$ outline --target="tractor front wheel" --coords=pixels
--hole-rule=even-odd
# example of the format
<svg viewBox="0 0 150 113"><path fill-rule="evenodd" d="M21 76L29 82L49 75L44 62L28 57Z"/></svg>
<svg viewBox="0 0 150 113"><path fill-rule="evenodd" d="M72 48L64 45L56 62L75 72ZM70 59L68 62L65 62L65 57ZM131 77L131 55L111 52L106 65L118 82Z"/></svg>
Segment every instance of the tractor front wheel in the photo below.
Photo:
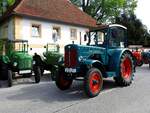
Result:
<svg viewBox="0 0 150 113"><path fill-rule="evenodd" d="M41 78L41 70L39 66L35 66L34 68L34 72L35 76L34 74L35 78L35 83L39 83Z"/></svg>
<svg viewBox="0 0 150 113"><path fill-rule="evenodd" d="M69 89L72 84L73 80L71 79L67 79L66 75L67 77L67 75L64 71L63 67L62 69L59 69L55 79L56 86L61 90L65 90Z"/></svg>
<svg viewBox="0 0 150 113"><path fill-rule="evenodd" d="M137 60L137 66L141 67L143 65L143 61L139 61L139 63Z"/></svg>
<svg viewBox="0 0 150 113"><path fill-rule="evenodd" d="M131 53L126 52L121 56L120 67L119 72L119 76L115 77L114 79L116 83L120 86L127 86L131 84L133 79L133 75L134 77L133 73L134 69L132 68L134 68L133 59L131 55L129 54Z"/></svg>
<svg viewBox="0 0 150 113"><path fill-rule="evenodd" d="M103 79L101 71L96 68L93 68L89 70L86 75L84 79L84 89L87 96L92 98L93 97L97 96L100 92L102 89L103 83Z"/></svg>
<svg viewBox="0 0 150 113"><path fill-rule="evenodd" d="M13 83L13 78L12 71L10 70L8 70L8 87L12 87Z"/></svg>

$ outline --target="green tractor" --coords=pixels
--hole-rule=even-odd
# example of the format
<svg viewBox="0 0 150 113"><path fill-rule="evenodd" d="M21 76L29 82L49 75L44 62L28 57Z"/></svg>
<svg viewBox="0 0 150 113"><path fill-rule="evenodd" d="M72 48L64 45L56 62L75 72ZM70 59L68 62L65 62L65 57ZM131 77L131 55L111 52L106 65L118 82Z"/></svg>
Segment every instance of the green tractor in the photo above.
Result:
<svg viewBox="0 0 150 113"><path fill-rule="evenodd" d="M32 76L32 72L34 72L35 78L35 82L38 83L40 82L41 72L40 68L38 66L34 65L32 55L31 57L28 53L28 41L24 40L16 40L12 41L12 40L1 39L0 42L0 80L8 80L8 85L10 88L13 84L13 79L20 78L25 78L30 77Z"/></svg>
<svg viewBox="0 0 150 113"><path fill-rule="evenodd" d="M33 60L36 66L40 67L40 69L43 76L44 70L49 71L51 72L51 76L52 80L55 80L55 76L57 71L55 70L57 70L59 65L64 65L60 62L63 61L63 55L59 53L59 45L57 44L50 44L50 43L45 46L43 47L47 50L43 53L43 56L41 56L36 53L35 54L33 57Z"/></svg>

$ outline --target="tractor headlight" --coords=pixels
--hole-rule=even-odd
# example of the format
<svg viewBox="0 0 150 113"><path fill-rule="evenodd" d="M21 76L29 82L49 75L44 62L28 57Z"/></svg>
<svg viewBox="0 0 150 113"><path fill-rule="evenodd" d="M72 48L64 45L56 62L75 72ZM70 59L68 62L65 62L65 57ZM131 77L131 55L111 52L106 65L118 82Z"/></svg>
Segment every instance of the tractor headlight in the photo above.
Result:
<svg viewBox="0 0 150 113"><path fill-rule="evenodd" d="M19 64L16 62L14 62L13 65L15 67Z"/></svg>
<svg viewBox="0 0 150 113"><path fill-rule="evenodd" d="M63 62L64 61L64 57L60 57L58 61L59 62Z"/></svg>
<svg viewBox="0 0 150 113"><path fill-rule="evenodd" d="M36 61L33 61L32 64L35 65L36 63Z"/></svg>
<svg viewBox="0 0 150 113"><path fill-rule="evenodd" d="M78 58L79 62L82 62L84 60L83 56L81 56Z"/></svg>

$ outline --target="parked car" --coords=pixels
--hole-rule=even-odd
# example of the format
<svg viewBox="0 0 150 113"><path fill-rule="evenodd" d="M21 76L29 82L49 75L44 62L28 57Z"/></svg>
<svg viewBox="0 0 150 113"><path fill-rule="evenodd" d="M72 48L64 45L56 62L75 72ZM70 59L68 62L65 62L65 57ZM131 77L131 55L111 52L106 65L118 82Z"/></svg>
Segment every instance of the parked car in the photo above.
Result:
<svg viewBox="0 0 150 113"><path fill-rule="evenodd" d="M90 30L88 34L88 42L86 46L81 45L71 44L65 46L64 65L64 66L59 67L55 82L57 87L61 90L65 90L69 89L72 84L73 80L83 80L85 94L89 97L94 97L98 95L102 89L103 87L103 78L113 77L116 83L117 84L121 86L128 86L132 83L134 75L134 58L132 52L127 48L126 47L127 44L126 37L127 28L123 26L115 24L114 25L102 26L98 28ZM87 41L87 37L85 35L85 41Z"/></svg>
<svg viewBox="0 0 150 113"><path fill-rule="evenodd" d="M32 72L34 72L35 82L38 83L40 82L41 72L39 67L34 65L33 64L32 55L31 57L28 53L28 41L24 40L16 40L12 41L12 40L1 39L0 42L0 79L3 80L8 80L8 85L10 88L13 84L13 79L22 78L30 77L32 76Z"/></svg>

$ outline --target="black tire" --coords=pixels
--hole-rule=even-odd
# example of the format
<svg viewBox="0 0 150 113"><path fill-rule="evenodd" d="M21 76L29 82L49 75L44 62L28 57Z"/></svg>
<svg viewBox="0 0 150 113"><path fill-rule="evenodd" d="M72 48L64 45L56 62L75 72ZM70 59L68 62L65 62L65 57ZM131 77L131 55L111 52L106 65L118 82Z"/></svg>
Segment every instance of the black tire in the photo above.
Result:
<svg viewBox="0 0 150 113"><path fill-rule="evenodd" d="M41 66L40 71L41 69L41 76L45 75L44 74L44 70Z"/></svg>
<svg viewBox="0 0 150 113"><path fill-rule="evenodd" d="M64 71L64 68L60 68L58 71L58 72L55 79L56 86L61 90L66 90L70 88L72 84L73 80L68 78L67 79L67 75Z"/></svg>
<svg viewBox="0 0 150 113"><path fill-rule="evenodd" d="M13 75L11 70L8 70L8 87L12 87L13 83Z"/></svg>
<svg viewBox="0 0 150 113"><path fill-rule="evenodd" d="M137 63L137 66L141 67L143 65L143 61L139 61L141 62Z"/></svg>
<svg viewBox="0 0 150 113"><path fill-rule="evenodd" d="M8 65L1 61L0 62L1 66L0 64L0 80L8 80Z"/></svg>
<svg viewBox="0 0 150 113"><path fill-rule="evenodd" d="M124 52L121 57L120 65L119 74L118 76L114 78L115 81L117 85L122 86L128 86L132 83L134 75L134 73L133 75L134 69L133 58L130 53L126 52Z"/></svg>
<svg viewBox="0 0 150 113"><path fill-rule="evenodd" d="M35 76L34 74L35 79L35 83L39 83L41 79L41 70L39 66L35 66L34 68L34 72Z"/></svg>
<svg viewBox="0 0 150 113"><path fill-rule="evenodd" d="M91 98L96 96L99 95L99 94L102 89L103 83L103 79L101 71L96 68L91 68L87 73L84 79L84 90L86 95Z"/></svg>

